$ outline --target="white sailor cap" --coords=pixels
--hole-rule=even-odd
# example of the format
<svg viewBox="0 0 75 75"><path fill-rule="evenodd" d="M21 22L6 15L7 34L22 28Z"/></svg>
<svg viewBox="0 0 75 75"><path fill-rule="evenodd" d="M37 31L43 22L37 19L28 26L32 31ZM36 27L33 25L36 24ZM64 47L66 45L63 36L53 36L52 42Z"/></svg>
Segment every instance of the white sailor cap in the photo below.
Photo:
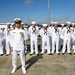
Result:
<svg viewBox="0 0 75 75"><path fill-rule="evenodd" d="M73 25L75 25L75 23L70 23Z"/></svg>
<svg viewBox="0 0 75 75"><path fill-rule="evenodd" d="M14 23L11 23L11 25L14 25Z"/></svg>
<svg viewBox="0 0 75 75"><path fill-rule="evenodd" d="M51 22L51 24L54 24L54 22Z"/></svg>
<svg viewBox="0 0 75 75"><path fill-rule="evenodd" d="M11 25L10 21L9 23L8 21L7 25Z"/></svg>
<svg viewBox="0 0 75 75"><path fill-rule="evenodd" d="M71 24L71 22L66 22L67 24Z"/></svg>
<svg viewBox="0 0 75 75"><path fill-rule="evenodd" d="M31 25L32 24L36 24L36 21L32 21Z"/></svg>
<svg viewBox="0 0 75 75"><path fill-rule="evenodd" d="M61 26L64 26L64 24L61 24Z"/></svg>
<svg viewBox="0 0 75 75"><path fill-rule="evenodd" d="M46 27L47 26L49 25L47 24L42 24L42 26Z"/></svg>
<svg viewBox="0 0 75 75"><path fill-rule="evenodd" d="M20 24L25 24L23 22Z"/></svg>
<svg viewBox="0 0 75 75"><path fill-rule="evenodd" d="M54 22L54 24L58 24L58 22Z"/></svg>

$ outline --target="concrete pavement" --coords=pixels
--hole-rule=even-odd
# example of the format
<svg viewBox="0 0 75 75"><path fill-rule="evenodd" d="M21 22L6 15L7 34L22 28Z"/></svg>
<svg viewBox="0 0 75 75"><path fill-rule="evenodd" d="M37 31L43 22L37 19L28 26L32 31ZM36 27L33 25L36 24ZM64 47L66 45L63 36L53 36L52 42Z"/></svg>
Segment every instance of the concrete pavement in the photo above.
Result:
<svg viewBox="0 0 75 75"><path fill-rule="evenodd" d="M57 54L51 55L47 55L47 53L45 53L45 54L41 56L40 54L40 56L36 56L35 54L31 56L30 56L29 52L26 56L26 64L27 74L25 75L75 75L75 55L74 54L70 55L66 53L63 55L62 54L58 55ZM17 61L18 66L18 70L13 74L11 74L12 66L12 59L10 54L10 56L2 55L4 56L0 56L0 75L23 75L21 68L21 65L19 55L18 58L18 63ZM72 52L73 54L73 49Z"/></svg>

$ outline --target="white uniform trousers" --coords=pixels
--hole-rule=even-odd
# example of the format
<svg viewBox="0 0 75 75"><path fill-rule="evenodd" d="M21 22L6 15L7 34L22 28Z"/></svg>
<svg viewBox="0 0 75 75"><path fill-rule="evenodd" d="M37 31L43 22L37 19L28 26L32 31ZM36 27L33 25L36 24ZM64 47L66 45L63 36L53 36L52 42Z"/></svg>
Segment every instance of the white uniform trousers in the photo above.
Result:
<svg viewBox="0 0 75 75"><path fill-rule="evenodd" d="M61 47L61 44L62 40L59 36L59 45L58 49L62 48Z"/></svg>
<svg viewBox="0 0 75 75"><path fill-rule="evenodd" d="M31 45L30 43L31 47L31 53L29 54L33 54L34 52L34 45L35 47L35 53L38 54L38 44L37 37L31 37L30 40Z"/></svg>
<svg viewBox="0 0 75 75"><path fill-rule="evenodd" d="M74 54L75 52L75 36L73 36L72 39L72 47L74 50Z"/></svg>
<svg viewBox="0 0 75 75"><path fill-rule="evenodd" d="M3 47L1 37L0 40L0 54L3 54Z"/></svg>
<svg viewBox="0 0 75 75"><path fill-rule="evenodd" d="M45 50L45 43L47 46L47 53L50 54L50 44L49 37L42 37L42 52L41 53L43 54Z"/></svg>
<svg viewBox="0 0 75 75"><path fill-rule="evenodd" d="M55 44L56 46L56 53L59 53L59 37L54 38L53 36L52 39L52 53L53 55L55 48Z"/></svg>
<svg viewBox="0 0 75 75"><path fill-rule="evenodd" d="M25 41L25 47L24 45L25 49L25 55L27 52L27 41Z"/></svg>
<svg viewBox="0 0 75 75"><path fill-rule="evenodd" d="M42 51L42 37L40 40L40 48Z"/></svg>
<svg viewBox="0 0 75 75"><path fill-rule="evenodd" d="M52 36L49 37L50 43L50 48L52 51Z"/></svg>
<svg viewBox="0 0 75 75"><path fill-rule="evenodd" d="M62 53L65 53L66 47L67 44L67 53L70 53L70 49L71 45L70 42L71 44L71 39L69 38L64 38L63 41L63 46Z"/></svg>
<svg viewBox="0 0 75 75"><path fill-rule="evenodd" d="M63 44L63 37L65 36L61 35L60 34L59 43L59 50Z"/></svg>
<svg viewBox="0 0 75 75"><path fill-rule="evenodd" d="M10 54L10 38L8 41L6 38L6 54Z"/></svg>
<svg viewBox="0 0 75 75"><path fill-rule="evenodd" d="M20 51L17 50L13 50L12 60L12 64L13 68L17 68L17 61L18 53L19 51L21 61L22 67L23 68L27 69L26 68L25 61L25 55L24 50L20 50Z"/></svg>

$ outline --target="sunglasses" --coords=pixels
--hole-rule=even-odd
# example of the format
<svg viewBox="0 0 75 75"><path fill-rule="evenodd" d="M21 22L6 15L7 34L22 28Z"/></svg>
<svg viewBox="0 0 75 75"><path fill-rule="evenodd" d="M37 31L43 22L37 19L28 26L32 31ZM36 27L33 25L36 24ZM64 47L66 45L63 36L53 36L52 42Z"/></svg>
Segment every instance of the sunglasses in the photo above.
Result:
<svg viewBox="0 0 75 75"><path fill-rule="evenodd" d="M20 22L16 22L15 24L22 24Z"/></svg>

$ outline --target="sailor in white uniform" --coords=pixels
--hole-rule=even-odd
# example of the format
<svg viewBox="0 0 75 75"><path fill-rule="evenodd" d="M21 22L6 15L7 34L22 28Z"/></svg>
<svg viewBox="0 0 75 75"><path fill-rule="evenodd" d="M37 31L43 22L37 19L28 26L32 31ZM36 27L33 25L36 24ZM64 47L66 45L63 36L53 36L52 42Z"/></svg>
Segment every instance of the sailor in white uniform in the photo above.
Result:
<svg viewBox="0 0 75 75"><path fill-rule="evenodd" d="M11 23L11 30L14 30L15 28L15 24L13 23Z"/></svg>
<svg viewBox="0 0 75 75"><path fill-rule="evenodd" d="M30 54L31 56L34 52L34 45L35 47L35 52L38 56L39 55L38 52L38 35L39 29L37 25L36 27L36 21L32 21L32 26L30 26L28 30L28 34L30 35L30 42L31 50Z"/></svg>
<svg viewBox="0 0 75 75"><path fill-rule="evenodd" d="M21 29L23 29L27 35L28 37L28 33L27 28L24 28L24 24L25 25L22 21L21 25ZM27 52L27 39L25 42L25 55Z"/></svg>
<svg viewBox="0 0 75 75"><path fill-rule="evenodd" d="M3 33L2 35L2 30L0 30L0 56L3 56L3 43L2 45L3 35L2 37Z"/></svg>
<svg viewBox="0 0 75 75"><path fill-rule="evenodd" d="M65 27L63 32L64 34L63 41L63 45L62 54L64 54L66 50L66 44L67 46L67 53L71 54L70 50L71 48L71 30L70 26L71 22L67 22L67 26Z"/></svg>
<svg viewBox="0 0 75 75"><path fill-rule="evenodd" d="M25 31L20 28L22 20L21 22L21 19L17 18L14 20L15 22L16 27L13 31L12 29L11 38L11 51L13 51L12 60L13 71L12 69L11 73L14 73L17 69L17 61L18 51L20 53L20 57L21 61L23 74L26 74L26 70L25 59L24 44L25 40L29 39L28 38L25 32Z"/></svg>
<svg viewBox="0 0 75 75"><path fill-rule="evenodd" d="M59 54L59 38L60 32L58 31L60 31L58 27L58 22L55 22L55 26L54 27L51 31L52 39L52 54L54 54L55 48L55 44L56 46L56 54Z"/></svg>
<svg viewBox="0 0 75 75"><path fill-rule="evenodd" d="M44 27L40 29L39 33L41 37L42 41L42 50L41 54L43 55L45 51L45 44L47 47L47 52L50 56L51 51L50 53L50 39L49 41L50 33L48 27L48 25L46 24L42 24L43 26Z"/></svg>
<svg viewBox="0 0 75 75"><path fill-rule="evenodd" d="M48 28L50 33L51 33L52 29L53 29L55 24L53 23L55 22L51 22L51 26L48 27L50 28ZM52 36L50 34L50 49L52 50Z"/></svg>
<svg viewBox="0 0 75 75"><path fill-rule="evenodd" d="M11 24L12 23L7 23L7 29L6 27L5 32L6 44L6 55L7 57L10 53L10 45L11 33L11 26L10 28Z"/></svg>
<svg viewBox="0 0 75 75"><path fill-rule="evenodd" d="M64 31L63 33L64 29L64 24L61 24L60 33L60 38L59 43L60 49L62 47L63 43Z"/></svg>
<svg viewBox="0 0 75 75"><path fill-rule="evenodd" d="M2 40L3 52L4 54L6 52L5 48L6 42L5 30L5 28L2 28Z"/></svg>
<svg viewBox="0 0 75 75"><path fill-rule="evenodd" d="M75 23L72 23L71 32L71 41L72 39L71 43L71 47L74 51L74 55L75 53Z"/></svg>

